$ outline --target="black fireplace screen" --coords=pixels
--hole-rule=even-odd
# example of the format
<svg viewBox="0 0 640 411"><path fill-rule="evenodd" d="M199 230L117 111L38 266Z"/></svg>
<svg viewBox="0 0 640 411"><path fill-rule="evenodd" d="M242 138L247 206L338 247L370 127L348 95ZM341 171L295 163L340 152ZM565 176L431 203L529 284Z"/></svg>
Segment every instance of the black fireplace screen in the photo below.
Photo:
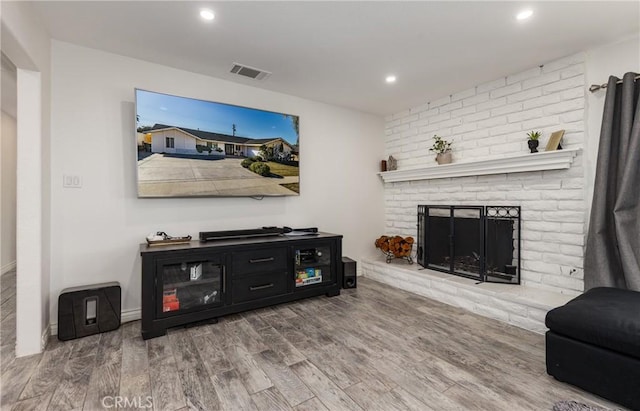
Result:
<svg viewBox="0 0 640 411"><path fill-rule="evenodd" d="M418 205L418 240L417 261L423 267L471 278L481 281L520 284L520 206L444 206Z"/></svg>

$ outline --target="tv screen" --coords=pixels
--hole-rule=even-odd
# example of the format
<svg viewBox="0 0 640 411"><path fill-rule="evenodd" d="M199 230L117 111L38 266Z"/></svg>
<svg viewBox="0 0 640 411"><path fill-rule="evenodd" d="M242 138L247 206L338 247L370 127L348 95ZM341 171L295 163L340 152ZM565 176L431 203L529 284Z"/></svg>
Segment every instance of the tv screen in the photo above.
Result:
<svg viewBox="0 0 640 411"><path fill-rule="evenodd" d="M294 196L299 195L299 116L176 96L136 89L137 183L139 197L190 197L213 196L233 197Z"/></svg>

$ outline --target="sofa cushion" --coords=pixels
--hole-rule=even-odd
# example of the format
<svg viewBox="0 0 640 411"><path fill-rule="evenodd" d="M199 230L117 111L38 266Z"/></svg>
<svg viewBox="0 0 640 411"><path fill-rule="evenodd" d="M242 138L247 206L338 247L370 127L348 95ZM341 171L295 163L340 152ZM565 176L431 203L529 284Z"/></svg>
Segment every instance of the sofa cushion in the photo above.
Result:
<svg viewBox="0 0 640 411"><path fill-rule="evenodd" d="M594 288L570 301L566 305L554 309L548 312L545 321L547 327L557 333L583 342L610 349L640 359L640 292L610 288Z"/></svg>

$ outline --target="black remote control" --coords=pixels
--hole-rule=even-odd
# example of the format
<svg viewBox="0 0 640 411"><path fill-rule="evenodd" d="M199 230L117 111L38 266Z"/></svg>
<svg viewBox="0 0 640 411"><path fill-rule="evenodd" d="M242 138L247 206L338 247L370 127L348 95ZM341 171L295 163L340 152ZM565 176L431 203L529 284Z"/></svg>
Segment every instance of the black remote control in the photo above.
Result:
<svg viewBox="0 0 640 411"><path fill-rule="evenodd" d="M317 227L312 227L308 228L297 228L293 230L295 231L304 232L317 233L318 231Z"/></svg>

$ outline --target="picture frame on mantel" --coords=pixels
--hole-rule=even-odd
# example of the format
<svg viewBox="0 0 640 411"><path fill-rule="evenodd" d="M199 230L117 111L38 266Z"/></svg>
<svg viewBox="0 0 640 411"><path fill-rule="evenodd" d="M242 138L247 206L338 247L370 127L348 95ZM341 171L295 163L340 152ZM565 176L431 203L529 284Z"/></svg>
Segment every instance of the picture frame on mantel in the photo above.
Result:
<svg viewBox="0 0 640 411"><path fill-rule="evenodd" d="M553 151L558 150L563 148L560 144L560 143L563 137L565 130L558 130L560 131L553 132L550 137L546 147L544 151Z"/></svg>

